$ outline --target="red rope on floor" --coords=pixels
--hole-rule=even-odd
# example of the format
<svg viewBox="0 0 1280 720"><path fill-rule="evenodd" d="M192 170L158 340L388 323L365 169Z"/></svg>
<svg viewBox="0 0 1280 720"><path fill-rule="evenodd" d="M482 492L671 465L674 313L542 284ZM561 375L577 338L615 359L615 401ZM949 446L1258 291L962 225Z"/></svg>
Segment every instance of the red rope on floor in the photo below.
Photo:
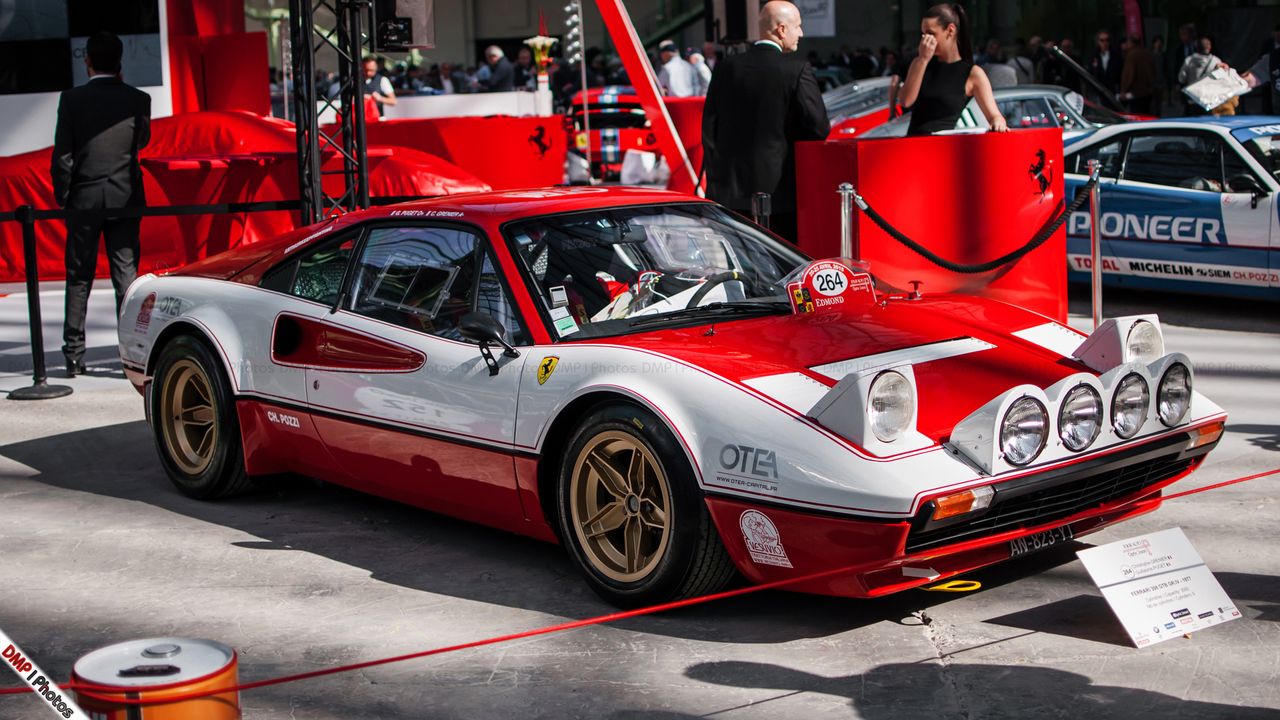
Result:
<svg viewBox="0 0 1280 720"><path fill-rule="evenodd" d="M106 692L119 693L119 688L72 682L60 685L60 689L80 691L85 698L123 705L166 705L211 696L249 690L336 674L495 644L544 635L692 606L825 578L830 576L872 568L879 563L863 563L782 580L695 597L627 611L623 611L516 633L498 636L396 656L235 685L223 688L193 692L172 697L162 700L129 699L98 694ZM1187 496L1280 473L1280 468L1271 470L1178 493L1139 502L1158 502ZM21 694L33 691L26 687L0 689L0 696Z"/></svg>

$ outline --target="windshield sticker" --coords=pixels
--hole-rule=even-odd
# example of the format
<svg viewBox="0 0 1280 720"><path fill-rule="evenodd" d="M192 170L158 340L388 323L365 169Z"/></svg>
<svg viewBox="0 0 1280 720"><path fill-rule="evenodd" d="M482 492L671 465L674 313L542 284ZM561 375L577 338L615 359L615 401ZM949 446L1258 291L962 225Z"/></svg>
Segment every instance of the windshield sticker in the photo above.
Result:
<svg viewBox="0 0 1280 720"><path fill-rule="evenodd" d="M562 337L570 335L579 331L579 325L572 315L566 307L558 307L551 310L551 315L555 329Z"/></svg>

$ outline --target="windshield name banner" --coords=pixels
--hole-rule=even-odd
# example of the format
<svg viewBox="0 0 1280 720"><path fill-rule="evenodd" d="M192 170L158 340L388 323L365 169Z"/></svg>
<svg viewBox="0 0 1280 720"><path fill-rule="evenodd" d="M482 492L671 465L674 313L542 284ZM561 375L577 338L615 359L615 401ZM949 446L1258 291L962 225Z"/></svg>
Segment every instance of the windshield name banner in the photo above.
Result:
<svg viewBox="0 0 1280 720"><path fill-rule="evenodd" d="M871 277L864 273L856 273L844 264L834 261L816 261L807 266L797 280L787 284L788 296L794 313L801 314L838 310L851 302L860 301L875 303L876 297Z"/></svg>

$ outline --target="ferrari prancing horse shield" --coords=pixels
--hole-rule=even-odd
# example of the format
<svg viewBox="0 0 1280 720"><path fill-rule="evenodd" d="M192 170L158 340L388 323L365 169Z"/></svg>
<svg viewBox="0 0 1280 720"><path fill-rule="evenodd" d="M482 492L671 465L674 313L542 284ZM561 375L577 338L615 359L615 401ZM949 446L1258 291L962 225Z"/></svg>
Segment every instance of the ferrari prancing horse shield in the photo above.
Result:
<svg viewBox="0 0 1280 720"><path fill-rule="evenodd" d="M537 371L537 380L539 385L543 385L555 370L558 363L558 356L547 356L539 363Z"/></svg>

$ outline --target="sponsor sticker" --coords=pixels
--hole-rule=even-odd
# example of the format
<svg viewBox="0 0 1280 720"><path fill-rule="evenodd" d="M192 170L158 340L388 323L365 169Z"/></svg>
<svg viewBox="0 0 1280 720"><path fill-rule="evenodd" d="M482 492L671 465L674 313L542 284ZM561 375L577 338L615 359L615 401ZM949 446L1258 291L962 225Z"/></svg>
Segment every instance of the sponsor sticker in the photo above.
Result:
<svg viewBox="0 0 1280 720"><path fill-rule="evenodd" d="M181 314L187 308L187 303L184 299L177 297L167 296L159 298L155 304L154 312L162 316L169 317L175 317Z"/></svg>
<svg viewBox="0 0 1280 720"><path fill-rule="evenodd" d="M1280 286L1280 271L1242 266L1222 265L1175 260L1158 260L1142 258L1110 257L1103 256L1102 261L1103 273L1186 281L1210 282L1257 287ZM1090 272L1092 267L1091 257L1081 254L1068 254L1069 269L1078 272Z"/></svg>
<svg viewBox="0 0 1280 720"><path fill-rule="evenodd" d="M61 718L88 718L87 714L75 704L70 695L57 686L44 671L0 629L0 657L5 665L12 669L34 693L37 697Z"/></svg>
<svg viewBox="0 0 1280 720"><path fill-rule="evenodd" d="M753 562L758 564L789 568L793 567L782 544L779 532L773 522L762 512L755 510L746 510L740 517L739 525L744 537L744 541Z"/></svg>
<svg viewBox="0 0 1280 720"><path fill-rule="evenodd" d="M135 332L145 335L148 331L151 318L157 299L156 293L150 293L142 303L135 321Z"/></svg>
<svg viewBox="0 0 1280 720"><path fill-rule="evenodd" d="M537 367L537 380L539 385L543 385L554 372L558 364L559 356L545 356L539 363Z"/></svg>
<svg viewBox="0 0 1280 720"><path fill-rule="evenodd" d="M570 335L579 331L579 327L576 321L570 312L567 307L557 307L552 309L550 314L552 318L554 327L562 337Z"/></svg>
<svg viewBox="0 0 1280 720"><path fill-rule="evenodd" d="M774 494L778 492L778 481L777 458L775 451L737 444L727 444L721 448L718 459L720 468L716 476L719 483L744 490Z"/></svg>

